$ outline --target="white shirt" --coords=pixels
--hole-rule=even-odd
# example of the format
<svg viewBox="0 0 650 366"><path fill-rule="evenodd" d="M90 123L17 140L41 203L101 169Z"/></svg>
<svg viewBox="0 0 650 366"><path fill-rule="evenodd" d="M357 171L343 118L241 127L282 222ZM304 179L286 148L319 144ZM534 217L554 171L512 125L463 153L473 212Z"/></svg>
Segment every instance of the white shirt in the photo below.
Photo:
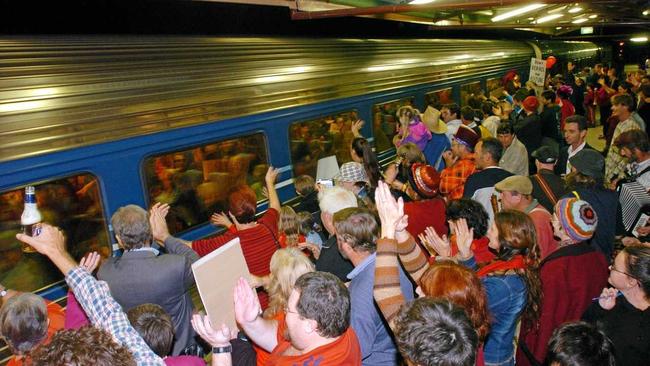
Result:
<svg viewBox="0 0 650 366"><path fill-rule="evenodd" d="M570 158L577 154L580 151L584 148L586 144L586 140L581 144L580 144L574 151L572 146L570 145L567 150L568 154L565 170L565 174L567 174L571 173L571 166L569 162Z"/></svg>
<svg viewBox="0 0 650 366"><path fill-rule="evenodd" d="M463 122L459 119L455 119L457 120L452 120L446 123L447 127L447 130L446 134L450 142L451 142L454 136Z"/></svg>

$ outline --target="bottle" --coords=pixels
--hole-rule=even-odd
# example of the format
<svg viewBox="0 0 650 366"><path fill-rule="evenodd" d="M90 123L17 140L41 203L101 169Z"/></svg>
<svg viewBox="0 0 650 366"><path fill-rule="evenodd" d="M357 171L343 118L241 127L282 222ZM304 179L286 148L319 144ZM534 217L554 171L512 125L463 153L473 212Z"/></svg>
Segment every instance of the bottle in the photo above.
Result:
<svg viewBox="0 0 650 366"><path fill-rule="evenodd" d="M37 236L40 232L40 228L37 224L41 223L42 217L38 209L36 199L35 190L34 186L28 186L25 188L24 205L24 209L21 218L21 222L23 233L30 236ZM35 251L32 247L24 243L22 249L26 253L34 253Z"/></svg>

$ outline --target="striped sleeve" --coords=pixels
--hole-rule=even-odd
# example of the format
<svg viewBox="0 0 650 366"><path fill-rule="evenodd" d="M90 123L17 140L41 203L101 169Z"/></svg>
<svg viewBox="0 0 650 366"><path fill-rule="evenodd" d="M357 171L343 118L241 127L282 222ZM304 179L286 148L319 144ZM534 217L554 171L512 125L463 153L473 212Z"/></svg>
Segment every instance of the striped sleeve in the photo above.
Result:
<svg viewBox="0 0 650 366"><path fill-rule="evenodd" d="M373 294L376 302L382 313L392 329L394 329L394 319L399 311L401 305L405 303L405 298L401 291L399 275L399 263L397 255L397 241L393 239L387 239L383 238L377 240L377 245L375 271L375 276Z"/></svg>
<svg viewBox="0 0 650 366"><path fill-rule="evenodd" d="M399 272L399 260L401 260L404 267L411 275L416 283L429 266L426 256L417 245L413 237L409 235L409 240L398 244L396 240L382 238L377 241L377 245L375 273L375 279L373 291L374 298L386 320L393 330L395 317L406 300L401 291Z"/></svg>

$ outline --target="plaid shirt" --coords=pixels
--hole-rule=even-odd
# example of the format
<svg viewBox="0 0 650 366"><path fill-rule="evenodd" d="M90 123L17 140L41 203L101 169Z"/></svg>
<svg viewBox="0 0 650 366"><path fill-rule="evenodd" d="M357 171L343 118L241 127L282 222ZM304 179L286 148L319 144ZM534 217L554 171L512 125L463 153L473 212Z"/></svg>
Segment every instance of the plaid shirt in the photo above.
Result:
<svg viewBox="0 0 650 366"><path fill-rule="evenodd" d="M81 267L75 267L66 276L66 281L74 293L77 300L84 310L92 324L111 333L115 340L129 349L133 355L138 366L164 366L163 360L154 353L131 325L126 315L120 306L112 297L106 282L97 280Z"/></svg>
<svg viewBox="0 0 650 366"><path fill-rule="evenodd" d="M605 178L607 183L612 179L625 178L625 169L628 163L628 159L621 156L618 147L615 146L614 142L621 133L640 128L638 124L631 117L626 120L618 124L615 129L609 151L606 158L605 165Z"/></svg>
<svg viewBox="0 0 650 366"><path fill-rule="evenodd" d="M450 167L444 169L441 173L441 178L439 191L450 199L457 199L462 198L464 190L464 185L468 177L476 171L476 167L474 161L474 156L471 155L466 158L458 160L455 164Z"/></svg>

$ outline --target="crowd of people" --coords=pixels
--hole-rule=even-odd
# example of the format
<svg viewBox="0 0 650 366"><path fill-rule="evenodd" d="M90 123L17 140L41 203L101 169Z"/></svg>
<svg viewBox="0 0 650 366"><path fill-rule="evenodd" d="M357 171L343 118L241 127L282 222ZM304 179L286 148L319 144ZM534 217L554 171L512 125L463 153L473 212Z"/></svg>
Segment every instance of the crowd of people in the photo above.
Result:
<svg viewBox="0 0 650 366"><path fill-rule="evenodd" d="M294 177L297 204L282 206L274 185L279 171L269 166L264 179L268 208L261 216L256 212L258 192L245 184L233 184L228 193L224 211L214 213L210 221L226 230L215 236L189 242L172 236L166 219L171 205L159 201L147 210L135 205L120 207L110 220L123 255L104 259L92 252L77 263L66 250L65 236L57 227L42 223L40 236L16 235L50 260L64 275L69 288L67 309L31 293L21 293L1 287L0 333L14 354L9 365L205 365L207 353L212 366L247 365L468 365L646 365L650 357L650 148L646 127L650 105L650 79L640 70L621 82L616 69L598 66L578 72L569 61L564 74L549 79L544 87L522 86L517 73L508 73L502 98L468 95L468 106L447 104L421 112L412 106L396 107L391 142L396 149L396 160L382 169L369 141L359 134L362 121L350 123L349 157L340 168L333 187L321 186L309 175ZM251 278L234 283L232 299L238 330L214 323L195 310L188 292L194 284L192 263L238 237ZM598 118L602 124L606 150L599 151L586 144L587 130Z"/></svg>

